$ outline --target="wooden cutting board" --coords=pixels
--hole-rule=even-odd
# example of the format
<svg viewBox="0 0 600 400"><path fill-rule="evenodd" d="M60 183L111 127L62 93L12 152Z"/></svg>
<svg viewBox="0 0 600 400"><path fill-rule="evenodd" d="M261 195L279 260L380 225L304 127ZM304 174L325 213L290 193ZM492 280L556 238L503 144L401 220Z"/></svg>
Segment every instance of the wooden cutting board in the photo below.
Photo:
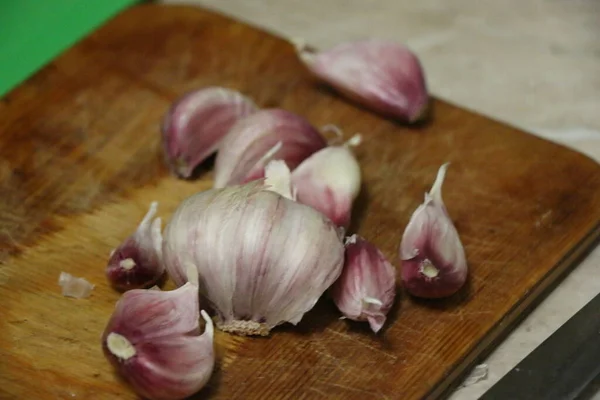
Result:
<svg viewBox="0 0 600 400"><path fill-rule="evenodd" d="M152 200L160 201L160 215L167 220L182 198L211 186L211 172L205 170L196 181L180 181L168 175L159 144L159 122L171 102L184 92L207 85L227 85L253 97L262 106L280 106L305 116L317 126L334 123L348 133L363 132L365 141L356 151L364 171L364 187L356 208L354 229L377 244L397 264L396 251L403 229L433 181L438 167L446 161L452 162L444 188L445 201L464 242L471 270L469 285L455 297L437 301L418 301L401 292L386 329L378 335L371 334L366 325L339 320L334 306L326 297L296 326L278 327L269 338L245 338L218 333L218 367L209 385L196 398L231 399L412 399L440 397L456 384L459 377L497 342L555 281L566 273L597 237L600 212L600 167L584 156L444 102L435 100L432 122L412 129L378 118L314 84L287 42L254 28L196 8L143 5L124 12L41 71L0 101L0 399L132 399L136 396L116 378L101 353L100 335L119 295L108 286L103 273L109 252L134 230ZM57 281L61 270L86 278L97 285L91 297L82 301L61 296Z"/></svg>

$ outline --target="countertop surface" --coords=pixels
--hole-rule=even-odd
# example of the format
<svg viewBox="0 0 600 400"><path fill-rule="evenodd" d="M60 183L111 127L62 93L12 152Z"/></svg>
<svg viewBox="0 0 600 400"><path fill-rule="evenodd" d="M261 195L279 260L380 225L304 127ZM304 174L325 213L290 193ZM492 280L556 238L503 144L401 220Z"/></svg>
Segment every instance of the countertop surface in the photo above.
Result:
<svg viewBox="0 0 600 400"><path fill-rule="evenodd" d="M310 44L324 48L346 40L367 37L380 37L393 39L406 43L418 54L424 64L431 92L436 96L545 138L564 144L600 161L600 36L600 2L592 0L506 0L501 2L489 0L425 0L418 2L407 0L338 0L316 1L289 0L189 0L185 2L166 0L165 3L188 3L209 7L287 37L303 38ZM482 394L600 291L600 251L597 247L513 332L484 362L490 366L487 379L457 390L452 396L452 400L469 400L478 398Z"/></svg>

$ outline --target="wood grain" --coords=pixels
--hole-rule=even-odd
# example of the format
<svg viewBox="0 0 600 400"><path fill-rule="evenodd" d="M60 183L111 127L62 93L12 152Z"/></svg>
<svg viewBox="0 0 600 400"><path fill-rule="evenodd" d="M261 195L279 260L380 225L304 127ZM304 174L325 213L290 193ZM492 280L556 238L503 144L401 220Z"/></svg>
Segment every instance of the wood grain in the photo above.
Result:
<svg viewBox="0 0 600 400"><path fill-rule="evenodd" d="M297 61L291 45L264 32L196 8L144 5L127 10L56 60L0 101L0 399L132 399L136 396L118 379L101 355L99 337L119 295L109 287L103 275L108 253L136 227L152 199L160 202L159 214L167 220L182 198L211 186L211 172L204 170L197 181L180 181L168 175L159 146L159 121L172 100L183 93L205 85L223 85L243 91L263 107L280 106L305 116L317 126L335 123L348 133L362 132L366 141L356 151L364 171L364 187L356 207L353 229L375 242L397 264L396 250L405 225L444 161L452 162L444 188L445 200L464 242L471 270L469 285L456 296L442 301L418 301L401 292L386 329L377 337L364 325L342 321L331 302L324 297L297 327L283 326L265 340L217 334L218 368L209 385L196 398L227 399L415 399L440 397L456 383L458 377L496 342L535 301L570 268L597 237L600 214L600 168L584 156L438 100L431 123L410 129L370 114L315 84ZM85 277L97 286L89 300L62 298L57 282L60 270Z"/></svg>

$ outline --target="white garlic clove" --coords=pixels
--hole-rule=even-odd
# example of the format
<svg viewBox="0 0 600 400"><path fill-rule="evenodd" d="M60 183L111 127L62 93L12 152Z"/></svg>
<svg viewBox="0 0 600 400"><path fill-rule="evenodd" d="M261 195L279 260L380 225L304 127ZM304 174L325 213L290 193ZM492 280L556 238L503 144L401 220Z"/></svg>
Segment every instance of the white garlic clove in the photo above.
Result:
<svg viewBox="0 0 600 400"><path fill-rule="evenodd" d="M214 188L221 188L229 185L245 183L264 177L264 169L268 162L273 159L284 160L288 167L292 170L310 155L326 146L326 142L322 135L303 118L286 110L278 109L262 110L243 119L236 123L222 142L215 163Z"/></svg>
<svg viewBox="0 0 600 400"><path fill-rule="evenodd" d="M195 168L217 150L223 138L238 120L258 110L254 102L237 91L221 87L207 87L187 94L180 98L173 104L164 118L162 126L163 146L167 162L172 172L181 178L189 178Z"/></svg>
<svg viewBox="0 0 600 400"><path fill-rule="evenodd" d="M214 367L213 322L204 311L200 312L206 324L204 333L200 336L199 321L200 316L197 287L189 283L173 291L143 290L139 289L126 292L118 302L103 334L102 343L105 356L124 379L130 384L137 394L152 400L176 400L185 398L199 391L209 380Z"/></svg>
<svg viewBox="0 0 600 400"><path fill-rule="evenodd" d="M157 283L164 274L164 267L162 261L162 245L161 218L154 218L157 212L158 202L152 202L147 213L134 233L129 237L116 249L112 251L106 269L106 275L113 288L124 291L139 288L147 288Z"/></svg>
<svg viewBox="0 0 600 400"><path fill-rule="evenodd" d="M260 180L243 185L210 190L198 193L184 201L175 212L165 230L164 253L167 270L172 279L179 285L187 281L186 265L195 265L198 271L200 294L210 302L217 314L217 327L224 331L246 335L268 335L273 327L288 322L295 324L312 308L323 293L338 277L343 267L343 244L333 223L315 210L275 193Z"/></svg>
<svg viewBox="0 0 600 400"><path fill-rule="evenodd" d="M428 107L429 99L423 69L416 55L403 45L383 40L370 39L340 44L328 50L320 52L313 51L302 44L297 45L299 57L316 77L333 87L350 99L368 108L385 116L409 122L416 122L425 115Z"/></svg>
<svg viewBox="0 0 600 400"><path fill-rule="evenodd" d="M448 214L441 195L441 189L449 164L444 164L439 170L435 181L430 192L425 194L425 202L415 210L404 232L399 251L402 262L401 274L404 285L409 293L415 296L427 298L437 298L449 296L458 291L466 282L468 271L464 248L454 225Z"/></svg>
<svg viewBox="0 0 600 400"><path fill-rule="evenodd" d="M340 227L347 228L350 222L353 203L360 191L361 185L361 170L358 162L349 147L360 143L360 136L356 135L345 144L340 146L329 146L315 153L300 164L292 173L292 183L297 193L297 201L312 207L326 216Z"/></svg>
<svg viewBox="0 0 600 400"><path fill-rule="evenodd" d="M374 332L379 332L386 320L386 316L393 304L396 293L395 279L396 275L395 269L378 248L363 238L355 234L348 238L345 245L345 264L341 275L331 288L330 293L336 305L344 317L356 321L367 321Z"/></svg>

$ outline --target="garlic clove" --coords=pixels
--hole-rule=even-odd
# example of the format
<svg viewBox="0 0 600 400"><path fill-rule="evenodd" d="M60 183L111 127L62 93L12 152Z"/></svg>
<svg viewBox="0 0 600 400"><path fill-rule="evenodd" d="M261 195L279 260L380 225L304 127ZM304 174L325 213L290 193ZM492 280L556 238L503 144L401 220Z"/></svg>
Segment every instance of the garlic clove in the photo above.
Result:
<svg viewBox="0 0 600 400"><path fill-rule="evenodd" d="M313 51L301 43L297 45L299 57L317 78L332 86L345 96L367 108L386 116L408 122L416 122L426 115L429 99L423 70L418 57L406 47L400 44L382 40L371 39L340 44L326 51L320 52Z"/></svg>
<svg viewBox="0 0 600 400"><path fill-rule="evenodd" d="M346 318L356 321L368 321L373 332L377 333L382 327L386 320L386 316L394 302L396 291L395 279L396 275L395 269L379 249L371 243L355 234L345 240L345 259L344 268L340 276L330 289L330 293L337 307Z"/></svg>
<svg viewBox="0 0 600 400"><path fill-rule="evenodd" d="M449 164L443 164L439 170L435 181L430 192L425 194L425 202L415 210L404 232L399 251L402 262L401 275L404 284L408 292L415 296L427 298L437 298L449 296L458 291L466 282L468 270L464 248L454 225L448 214L442 199L441 190Z"/></svg>
<svg viewBox="0 0 600 400"><path fill-rule="evenodd" d="M173 400L186 398L200 390L210 378L214 365L214 350L213 343L214 331L212 321L204 311L199 312L198 294L196 285L189 283L173 291L143 290L139 289L126 292L118 302L103 334L102 341L104 354L118 372L132 387L139 395L152 400ZM200 335L199 322L200 313L205 322L204 334Z"/></svg>
<svg viewBox="0 0 600 400"><path fill-rule="evenodd" d="M221 87L207 87L187 94L180 98L173 104L164 118L162 126L163 146L167 162L172 172L181 178L189 178L196 167L217 150L223 138L238 120L254 112L258 109L252 100L237 91Z"/></svg>
<svg viewBox="0 0 600 400"><path fill-rule="evenodd" d="M169 337L187 334L197 328L199 316L198 304L197 286L189 283L175 290L164 291L145 289L134 289L123 294L116 307L109 325L112 331L117 331L122 334L126 334L129 340L136 343L142 340L151 340L163 337Z"/></svg>
<svg viewBox="0 0 600 400"><path fill-rule="evenodd" d="M147 213L134 233L129 237L116 249L112 251L106 269L106 275L110 283L116 288L123 291L133 289L150 287L157 283L164 274L164 267L162 263L162 245L161 218L154 218L157 212L158 202L152 202Z"/></svg>
<svg viewBox="0 0 600 400"><path fill-rule="evenodd" d="M319 298L338 277L342 270L344 249L336 227L332 222L310 207L298 203L276 193L262 180L245 184L200 192L182 202L165 229L164 258L169 275L179 286L186 281L186 267L193 264L198 270L200 295L209 301L216 313L217 327L224 331L244 335L268 335L272 328L286 322L297 324L306 312L313 308Z"/></svg>
<svg viewBox="0 0 600 400"><path fill-rule="evenodd" d="M360 135L356 135L345 144L338 146L329 146L315 153L300 164L292 173L292 183L297 193L297 201L303 204L309 205L329 218L337 225L347 229L350 222L353 203L360 191L361 185L361 170L358 162L349 147L360 144Z"/></svg>
<svg viewBox="0 0 600 400"><path fill-rule="evenodd" d="M285 161L291 171L306 158L327 145L322 135L303 118L286 110L278 109L266 109L253 114L241 120L235 124L222 142L215 163L214 188L220 188L231 185L244 183L264 177L264 168L271 159L279 159Z"/></svg>

